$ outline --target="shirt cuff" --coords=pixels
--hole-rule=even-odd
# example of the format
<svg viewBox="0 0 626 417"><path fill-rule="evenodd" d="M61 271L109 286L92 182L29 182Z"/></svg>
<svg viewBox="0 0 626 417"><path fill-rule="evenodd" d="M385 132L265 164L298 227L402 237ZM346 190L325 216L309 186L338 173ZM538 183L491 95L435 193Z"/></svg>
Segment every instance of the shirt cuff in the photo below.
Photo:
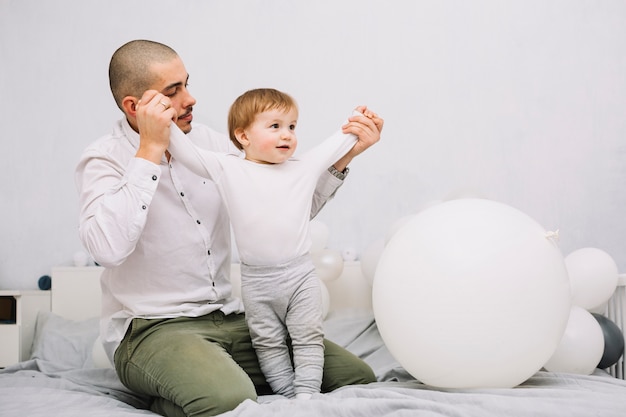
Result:
<svg viewBox="0 0 626 417"><path fill-rule="evenodd" d="M349 172L349 168L347 166L343 171L339 171L333 166L331 166L328 170L331 174L340 180L344 180L347 176Z"/></svg>
<svg viewBox="0 0 626 417"><path fill-rule="evenodd" d="M151 194L155 193L161 174L161 170L159 166L142 158L133 158L130 162L126 172L126 175L128 182Z"/></svg>

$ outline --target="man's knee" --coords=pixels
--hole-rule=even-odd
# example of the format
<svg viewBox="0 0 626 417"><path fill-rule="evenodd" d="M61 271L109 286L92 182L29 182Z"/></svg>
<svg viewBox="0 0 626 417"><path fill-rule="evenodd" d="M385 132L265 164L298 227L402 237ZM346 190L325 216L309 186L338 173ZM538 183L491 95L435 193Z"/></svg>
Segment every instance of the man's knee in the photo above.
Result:
<svg viewBox="0 0 626 417"><path fill-rule="evenodd" d="M154 412L160 415L168 417L212 417L235 409L238 405L247 400L251 400L256 401L256 394L254 391L242 390L239 389L221 393L224 394L218 397L209 392L207 396L197 398L186 405L182 407L164 398L155 398L150 408Z"/></svg>
<svg viewBox="0 0 626 417"><path fill-rule="evenodd" d="M247 400L257 401L257 395L252 386L252 390L239 388L235 389L221 391L219 396L211 394L198 399L184 408L185 414L189 417L204 417L215 416L235 409L238 405Z"/></svg>
<svg viewBox="0 0 626 417"><path fill-rule="evenodd" d="M368 384L377 381L376 377L371 367L364 362L361 362L361 366L356 366L353 375L355 381L351 384Z"/></svg>
<svg viewBox="0 0 626 417"><path fill-rule="evenodd" d="M345 349L325 339L325 354L324 371L322 387L323 392L327 392L332 391L340 387L348 385L367 384L372 382L376 382L376 377L370 366L365 362Z"/></svg>

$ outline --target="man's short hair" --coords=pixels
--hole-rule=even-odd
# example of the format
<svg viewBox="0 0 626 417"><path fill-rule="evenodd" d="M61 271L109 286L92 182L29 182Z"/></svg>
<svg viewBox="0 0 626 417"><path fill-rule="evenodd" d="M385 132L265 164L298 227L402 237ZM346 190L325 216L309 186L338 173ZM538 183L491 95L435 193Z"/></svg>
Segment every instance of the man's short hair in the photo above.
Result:
<svg viewBox="0 0 626 417"><path fill-rule="evenodd" d="M133 40L119 47L112 56L109 67L109 78L110 86L115 102L123 112L122 103L123 98L127 96L141 97L154 81L156 75L152 73L151 68L153 64L168 62L179 56L171 47L157 42L146 40Z"/></svg>

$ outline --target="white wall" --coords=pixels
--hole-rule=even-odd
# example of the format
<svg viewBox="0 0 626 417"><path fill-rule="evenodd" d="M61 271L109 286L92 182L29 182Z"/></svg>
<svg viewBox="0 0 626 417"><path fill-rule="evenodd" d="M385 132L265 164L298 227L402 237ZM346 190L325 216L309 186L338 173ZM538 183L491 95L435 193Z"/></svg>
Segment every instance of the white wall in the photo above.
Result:
<svg viewBox="0 0 626 417"><path fill-rule="evenodd" d="M623 273L626 267L626 1L561 0L555 1L385 1L351 0L333 1L255 0L225 1L160 0L56 1L0 0L0 114L2 118L2 174L0 178L0 288L36 289L38 277L49 273L52 266L71 263L73 253L81 249L77 236L77 201L72 172L83 147L111 129L112 122L120 116L108 91L107 68L112 51L130 39L148 38L169 44L181 54L191 75L190 88L198 100L194 119L224 130L227 108L236 96L250 87L273 86L295 95L301 107L299 134L303 150L319 138L331 133L356 104L367 104L386 118L383 141L353 163L350 177L338 196L319 217L331 227L330 247L363 250L386 233L395 220L416 211L426 203L470 191L511 205L529 214L549 230L560 229L563 254L585 246L599 247L613 256Z"/></svg>

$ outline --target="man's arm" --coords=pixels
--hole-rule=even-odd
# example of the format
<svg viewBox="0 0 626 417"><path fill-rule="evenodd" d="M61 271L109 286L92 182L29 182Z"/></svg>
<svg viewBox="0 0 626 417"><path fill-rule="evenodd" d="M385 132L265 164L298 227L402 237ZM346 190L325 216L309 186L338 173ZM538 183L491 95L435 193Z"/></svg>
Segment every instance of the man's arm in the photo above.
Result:
<svg viewBox="0 0 626 417"><path fill-rule="evenodd" d="M135 157L130 153L123 157L114 157L97 148L91 147L84 152L76 168L75 177L79 200L79 237L85 248L100 265L108 267L119 265L133 252L145 225L150 205L160 179L161 171L159 166L149 161Z"/></svg>
<svg viewBox="0 0 626 417"><path fill-rule="evenodd" d="M120 264L133 252L145 225L150 205L160 180L161 172L160 163L169 142L169 126L172 122L173 110L164 113L161 106L155 104L156 91L147 91L137 104L129 104L125 114L129 125L139 132L140 144L134 155L130 149L128 153L121 152L111 155L111 150L92 146L83 153L75 171L75 179L79 197L79 236L84 246L99 264L106 266L115 266Z"/></svg>

